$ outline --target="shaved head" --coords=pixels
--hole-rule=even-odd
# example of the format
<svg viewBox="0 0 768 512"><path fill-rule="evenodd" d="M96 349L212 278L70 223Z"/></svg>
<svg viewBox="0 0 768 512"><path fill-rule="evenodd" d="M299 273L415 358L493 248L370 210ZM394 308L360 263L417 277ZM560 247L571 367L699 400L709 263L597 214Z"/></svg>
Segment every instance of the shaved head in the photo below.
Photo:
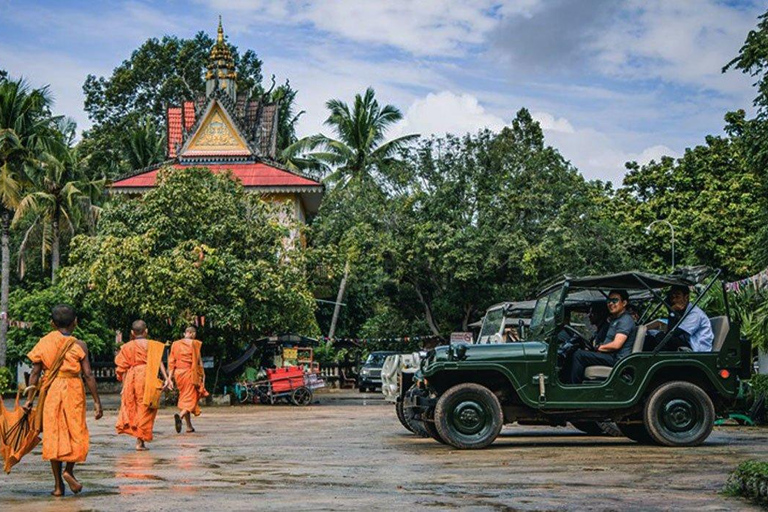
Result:
<svg viewBox="0 0 768 512"><path fill-rule="evenodd" d="M52 321L57 328L66 328L72 326L76 320L76 314L74 308L66 304L58 304L52 309L51 316Z"/></svg>
<svg viewBox="0 0 768 512"><path fill-rule="evenodd" d="M193 326L188 326L185 330L185 334L189 334L193 336L196 335L197 331L195 327Z"/></svg>
<svg viewBox="0 0 768 512"><path fill-rule="evenodd" d="M131 331L136 335L141 335L146 333L147 329L147 324L142 320L135 320L132 324Z"/></svg>

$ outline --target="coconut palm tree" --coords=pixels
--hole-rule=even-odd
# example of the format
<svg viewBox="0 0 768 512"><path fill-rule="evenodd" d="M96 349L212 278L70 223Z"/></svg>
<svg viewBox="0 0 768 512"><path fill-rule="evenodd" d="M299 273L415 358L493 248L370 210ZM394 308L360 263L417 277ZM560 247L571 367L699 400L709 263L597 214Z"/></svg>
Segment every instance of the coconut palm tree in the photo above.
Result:
<svg viewBox="0 0 768 512"><path fill-rule="evenodd" d="M375 91L369 87L363 95L357 94L351 109L346 103L338 99L331 99L325 105L331 113L325 122L335 133L336 139L320 134L304 138L285 150L289 156L283 160L300 162L305 168L316 169L325 166L329 172L324 181L332 186L344 188L353 184L357 190L381 190L390 169L399 162L398 153L411 141L417 138L417 134L403 136L385 142L386 131L403 118L402 113L395 106L388 104L381 107L375 97ZM351 266L347 257L339 288L328 337L333 337ZM301 159L294 156L305 152Z"/></svg>
<svg viewBox="0 0 768 512"><path fill-rule="evenodd" d="M345 186L350 183L366 184L373 183L380 185L390 166L398 162L397 156L400 150L420 135L416 134L406 135L385 142L386 131L403 118L401 111L395 106L388 104L381 107L375 97L375 91L369 87L363 95L357 94L351 110L347 104L338 99L331 99L325 105L331 113L324 124L336 132L336 139L320 134L303 139L297 143L297 149L306 148L311 150L308 157L328 165L332 170L325 180L328 184Z"/></svg>
<svg viewBox="0 0 768 512"><path fill-rule="evenodd" d="M19 249L19 273L23 277L25 254L28 248L31 234L38 230L41 234L42 253L44 260L50 248L52 284L56 282L56 272L60 266L60 255L61 233L63 229L74 235L76 229L84 223L94 228L100 209L95 204L104 188L105 180L89 180L85 175L84 168L76 148L70 147L71 140L66 135L70 130L70 126L66 123L59 123L60 135L57 140L46 148L41 148L36 164L28 167L28 175L31 186L30 192L18 203L13 221L14 224L25 218L32 217L32 223L26 232Z"/></svg>
<svg viewBox="0 0 768 512"><path fill-rule="evenodd" d="M165 137L151 116L146 116L129 132L127 137L123 141L122 153L123 159L131 170L138 170L163 161L165 157L166 143Z"/></svg>
<svg viewBox="0 0 768 512"><path fill-rule="evenodd" d="M22 79L15 81L5 79L0 81L0 240L2 263L0 274L0 367L5 366L8 322L7 316L10 272L10 254L9 243L10 229L15 209L22 200L25 193L26 178L25 167L35 159L38 150L49 136L52 120L49 109L52 99L47 88L33 89Z"/></svg>

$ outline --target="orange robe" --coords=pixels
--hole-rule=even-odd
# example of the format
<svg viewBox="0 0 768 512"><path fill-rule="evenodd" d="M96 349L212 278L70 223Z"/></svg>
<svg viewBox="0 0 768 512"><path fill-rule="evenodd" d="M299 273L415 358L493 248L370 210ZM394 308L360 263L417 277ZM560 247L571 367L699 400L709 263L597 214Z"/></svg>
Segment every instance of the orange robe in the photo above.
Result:
<svg viewBox="0 0 768 512"><path fill-rule="evenodd" d="M157 387L157 373L162 355L162 349L155 346L153 350L149 351L149 344L156 344L161 347L162 343L144 339L137 339L124 344L121 348L115 359L117 379L123 383L123 388L121 394L121 404L116 424L116 430L118 434L126 434L145 441L151 441L153 437L153 427L157 412L157 403L153 404L146 399L145 392L149 386ZM152 353L152 360L148 360L148 352Z"/></svg>
<svg viewBox="0 0 768 512"><path fill-rule="evenodd" d="M42 455L44 460L53 460L65 462L85 462L89 449L89 434L86 422L86 405L84 384L81 377L81 362L86 354L79 345L74 344L67 353L57 376L50 386L44 403L42 425L43 448ZM27 355L33 363L42 363L43 369L48 370L56 359L60 349L69 338L58 331L54 331L43 337Z"/></svg>
<svg viewBox="0 0 768 512"><path fill-rule="evenodd" d="M209 395L204 386L204 372L200 352L202 341L182 339L176 341L172 344L168 361L169 372L173 372L179 393L178 408L183 411L187 410L196 416L200 415L199 399Z"/></svg>

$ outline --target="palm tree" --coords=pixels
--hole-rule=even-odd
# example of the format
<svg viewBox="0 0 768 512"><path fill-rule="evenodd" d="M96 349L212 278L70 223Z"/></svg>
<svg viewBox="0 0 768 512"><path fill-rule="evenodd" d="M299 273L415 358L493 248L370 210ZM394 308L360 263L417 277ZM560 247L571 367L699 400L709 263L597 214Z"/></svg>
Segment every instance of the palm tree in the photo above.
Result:
<svg viewBox="0 0 768 512"><path fill-rule="evenodd" d="M2 263L0 274L0 367L5 366L6 356L8 321L7 317L10 273L10 256L9 243L10 229L14 211L23 198L26 184L25 168L35 157L36 152L50 133L51 118L49 110L52 100L47 88L31 89L23 79L13 81L5 79L0 81L0 239Z"/></svg>
<svg viewBox="0 0 768 512"><path fill-rule="evenodd" d="M24 256L29 244L30 236L35 230L41 231L42 253L44 259L50 247L52 283L55 283L57 270L60 266L60 242L62 229L67 229L73 236L75 231L84 221L93 227L100 211L99 207L94 205L104 187L105 180L90 180L86 178L77 149L70 147L71 140L66 140L67 124L59 125L60 135L57 141L41 151L36 165L30 167L28 173L31 184L31 190L17 205L13 224L24 218L32 216L33 220L24 237L19 250L19 259L20 273L23 277L24 265Z"/></svg>
<svg viewBox="0 0 768 512"><path fill-rule="evenodd" d="M142 169L161 162L164 160L166 147L166 139L151 116L146 116L129 132L127 138L123 139L122 155L125 162L132 170Z"/></svg>
<svg viewBox="0 0 768 512"><path fill-rule="evenodd" d="M396 154L410 142L417 138L418 134L407 135L384 142L386 131L404 117L398 107L388 104L381 108L375 97L375 91L369 87L362 96L357 93L351 112L348 105L339 99L329 100L325 105L331 112L324 124L332 128L336 133L336 139L320 134L303 139L298 143L300 147L312 148L313 152L309 153L308 157L328 165L334 170L324 180L330 184L344 186L350 183L366 184L372 182L380 185L388 167L399 162Z"/></svg>
<svg viewBox="0 0 768 512"><path fill-rule="evenodd" d="M345 187L352 184L363 189L371 188L380 190L389 169L399 162L397 155L408 143L418 137L417 133L385 141L386 131L404 117L399 109L392 105L388 104L381 107L376 99L374 89L369 87L363 95L357 94L351 110L346 103L338 99L331 99L325 105L331 113L325 122L336 133L336 139L320 134L303 139L286 149L292 156L309 150L303 159L295 159L303 165L313 167L311 161L315 161L314 168L324 164L330 171L324 181L334 186ZM328 337L333 337L341 303L350 271L350 261L347 257L337 297Z"/></svg>

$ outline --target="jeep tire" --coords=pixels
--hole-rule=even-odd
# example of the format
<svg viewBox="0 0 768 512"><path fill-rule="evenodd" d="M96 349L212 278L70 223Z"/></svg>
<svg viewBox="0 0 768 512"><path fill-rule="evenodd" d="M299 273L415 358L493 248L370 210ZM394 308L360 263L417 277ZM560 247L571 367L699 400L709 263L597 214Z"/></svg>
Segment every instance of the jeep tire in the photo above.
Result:
<svg viewBox="0 0 768 512"><path fill-rule="evenodd" d="M434 411L429 411L425 414L429 419L422 416L421 425L429 437L442 444L447 444L446 440L441 436L436 427L434 420Z"/></svg>
<svg viewBox="0 0 768 512"><path fill-rule="evenodd" d="M473 383L465 383L456 385L449 389L439 398L434 412L435 426L440 436L449 444L459 449L479 449L487 447L497 438L503 425L503 415L498 398L487 388L481 385Z"/></svg>
<svg viewBox="0 0 768 512"><path fill-rule="evenodd" d="M696 385L685 381L672 381L660 386L652 392L645 406L643 416L645 426L653 440L659 444L667 446L698 446L710 435L714 425L715 411L712 401L705 391Z"/></svg>
<svg viewBox="0 0 768 512"><path fill-rule="evenodd" d="M413 428L407 421L405 416L404 409L402 401L398 401L395 405L395 409L397 417L403 427L405 427L409 432L415 433Z"/></svg>

